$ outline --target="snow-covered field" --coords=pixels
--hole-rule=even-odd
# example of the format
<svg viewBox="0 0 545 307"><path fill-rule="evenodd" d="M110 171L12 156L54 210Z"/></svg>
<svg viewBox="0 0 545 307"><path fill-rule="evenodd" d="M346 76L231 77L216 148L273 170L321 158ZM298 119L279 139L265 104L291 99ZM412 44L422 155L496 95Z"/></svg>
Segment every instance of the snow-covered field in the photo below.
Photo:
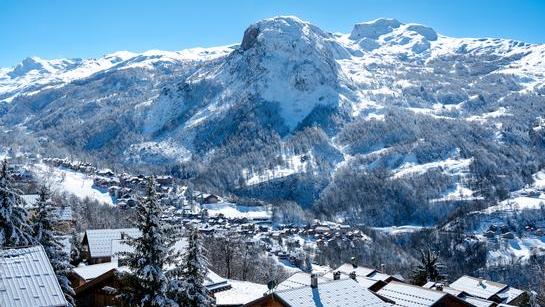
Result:
<svg viewBox="0 0 545 307"><path fill-rule="evenodd" d="M293 156L282 155L282 160L285 161L285 166L281 166L279 165L271 169L260 170L258 171L253 171L246 169L242 170L243 175L246 179L246 185L250 186L275 179L281 178L295 174L300 172L304 172L308 163L312 163L311 160L311 155L291 155Z"/></svg>
<svg viewBox="0 0 545 307"><path fill-rule="evenodd" d="M76 196L82 199L88 198L106 204L113 205L113 201L111 197L108 193L93 188L93 178L81 173L70 170L48 166L40 162L30 169L34 173L53 190L59 192L65 192Z"/></svg>
<svg viewBox="0 0 545 307"><path fill-rule="evenodd" d="M242 206L227 202L222 202L214 204L203 204L200 209L207 209L210 216L216 216L222 214L227 218L242 218L255 219L270 218L271 214L270 210L266 207L262 206Z"/></svg>
<svg viewBox="0 0 545 307"><path fill-rule="evenodd" d="M413 161L408 161L395 171L394 178L397 178L411 174L420 174L424 173L429 170L435 168L440 168L444 169L444 171L454 175L458 175L467 169L471 163L473 159L465 159L449 158L449 159L427 163L422 164L418 164Z"/></svg>
<svg viewBox="0 0 545 307"><path fill-rule="evenodd" d="M417 232L426 228L426 227L422 226L410 225L404 225L402 226L379 227L372 227L372 229L390 234L394 235L397 234L406 233Z"/></svg>

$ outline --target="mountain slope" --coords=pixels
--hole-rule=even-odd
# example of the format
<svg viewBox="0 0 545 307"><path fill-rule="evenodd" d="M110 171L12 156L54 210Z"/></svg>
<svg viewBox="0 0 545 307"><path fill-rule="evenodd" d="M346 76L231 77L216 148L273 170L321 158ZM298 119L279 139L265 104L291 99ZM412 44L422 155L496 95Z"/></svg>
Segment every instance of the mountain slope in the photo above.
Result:
<svg viewBox="0 0 545 307"><path fill-rule="evenodd" d="M45 60L30 57L14 68L0 70L0 123L4 128L5 139L31 145L40 144L51 154L89 154L104 162L121 166L167 170L210 190L276 201L293 200L304 206L313 206L315 212L342 220L354 220L380 226L409 223L433 223L446 218L456 209L476 202L492 204L533 181L532 175L545 166L542 124L545 89L545 46L504 39L471 39L446 37L423 25L405 24L393 19L380 19L355 25L350 34L329 33L295 17L276 17L257 22L246 30L239 45L177 52L152 51L141 54L119 52L99 59L79 60Z"/></svg>

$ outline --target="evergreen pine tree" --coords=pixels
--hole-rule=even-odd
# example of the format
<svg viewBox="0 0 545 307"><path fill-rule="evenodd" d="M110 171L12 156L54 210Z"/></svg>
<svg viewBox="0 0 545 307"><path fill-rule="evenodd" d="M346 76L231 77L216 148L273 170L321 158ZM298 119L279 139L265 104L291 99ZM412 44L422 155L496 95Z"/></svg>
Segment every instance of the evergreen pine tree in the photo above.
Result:
<svg viewBox="0 0 545 307"><path fill-rule="evenodd" d="M172 248L173 242L168 239L168 233L160 218L162 214L162 209L157 199L154 180L151 177L148 182L147 194L142 200L138 202L136 209L136 226L141 232L141 236L136 238L128 238L126 243L135 250L121 254L121 261L128 264L129 272L120 275L121 285L119 298L130 306L177 306L175 302L167 297L168 284L164 269L165 265L171 264L173 260Z"/></svg>
<svg viewBox="0 0 545 307"><path fill-rule="evenodd" d="M80 236L76 230L74 230L71 236L70 241L71 246L70 257L70 263L75 266L79 265L82 261L82 257L81 252L82 249L81 240Z"/></svg>
<svg viewBox="0 0 545 307"><path fill-rule="evenodd" d="M54 209L50 199L49 194L46 188L42 187L39 194L39 199L36 205L36 212L32 219L32 231L36 242L42 245L47 255L54 270L62 290L70 306L75 306L75 302L73 297L75 293L71 286L68 276L72 267L69 262L70 258L57 238L60 234L55 232L54 227L54 222L55 218L53 214Z"/></svg>
<svg viewBox="0 0 545 307"><path fill-rule="evenodd" d="M434 252L429 249L420 251L420 262L417 266L413 271L412 276L412 280L413 284L418 285L423 285L429 281L438 282L444 280L444 276L441 274L440 269L439 257Z"/></svg>
<svg viewBox="0 0 545 307"><path fill-rule="evenodd" d="M208 271L207 267L208 263L204 253L204 248L197 228L191 228L187 248L183 256L181 265L170 272L172 277L170 285L170 292L172 297L177 301L180 306L189 307L215 306L215 300L210 294L204 283Z"/></svg>
<svg viewBox="0 0 545 307"><path fill-rule="evenodd" d="M32 245L33 241L31 234L31 230L28 224L28 216L27 212L24 208L25 202L21 196L21 192L12 186L11 178L8 172L7 160L4 160L0 168L0 247L11 247Z"/></svg>

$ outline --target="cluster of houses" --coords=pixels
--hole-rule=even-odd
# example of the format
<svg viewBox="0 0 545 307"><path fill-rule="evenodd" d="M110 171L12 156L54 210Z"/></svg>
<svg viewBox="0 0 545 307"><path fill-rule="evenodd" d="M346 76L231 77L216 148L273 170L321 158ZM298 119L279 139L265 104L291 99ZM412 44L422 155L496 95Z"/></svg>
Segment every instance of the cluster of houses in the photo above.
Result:
<svg viewBox="0 0 545 307"><path fill-rule="evenodd" d="M529 301L529 294L523 291L504 284L468 276L461 277L449 285L436 282L430 282L421 287L404 282L401 277L389 275L370 268L357 266L356 264L344 264L336 269L323 274L299 272L294 274L261 297L244 305L253 307L278 306L302 306L306 307L323 306L419 306L458 306L463 307L468 306L526 306Z"/></svg>
<svg viewBox="0 0 545 307"><path fill-rule="evenodd" d="M215 298L218 306L522 306L528 301L529 293L503 284L464 275L450 284L431 282L421 287L406 283L401 276L388 275L381 271L351 263L317 273L297 272L277 285L263 285L250 282L224 279L209 269L205 284ZM197 224L204 235L215 235L232 232L260 245L266 252L280 260L301 267L300 252L304 244L311 242L317 246L326 245L338 240L345 242L369 239L361 229L348 225L316 221L306 226L290 225L279 225L273 229L271 218L226 217L220 213L210 217L206 209L195 208L195 204L215 204L222 201L218 195L195 192L185 197L169 176L155 177L160 199L169 205L162 219L181 228L188 223ZM131 248L124 243L127 237L136 237L140 235L138 229L115 229L86 230L82 239L82 254L85 264L75 267L70 275L78 306L108 306L116 304L115 290L118 285L117 273L127 269L117 255ZM41 246L0 250L0 306L68 306L51 266ZM117 205L131 207L136 204L135 197L146 190L147 176L118 175L107 169L100 170L87 163L75 162L65 159L43 159L50 165L67 168L93 176L95 188L108 192L117 201ZM56 207L54 213L57 230L68 233L76 227L71 207ZM18 164L13 164L10 171L16 175L17 182L32 182L32 174ZM485 235L508 237L512 233L506 226L491 226ZM29 194L24 196L28 211L32 214L39 195ZM185 242L181 239L174 247L180 250L185 249ZM69 239L63 238L64 245L70 246Z"/></svg>
<svg viewBox="0 0 545 307"><path fill-rule="evenodd" d="M352 262L321 274L300 272L295 273L277 285L271 284L267 286L243 281L229 280L221 277L209 270L204 283L215 298L218 306L395 306L523 306L528 303L529 294L521 290L496 282L464 275L450 284L434 282L429 282L421 287L406 283L401 277L389 275L372 268L362 267ZM33 246L0 250L0 302L2 306L24 307L35 306L68 306L49 260L41 246ZM133 229L110 229L106 230L88 230L85 234L83 243L87 251L85 255L89 264L74 268L70 278L76 294L77 306L116 306L115 290L118 285L117 272L122 272L127 270L116 256L117 252L130 250L127 245L123 244L124 236L139 236L138 230ZM186 243L182 240L175 248L183 249Z"/></svg>
<svg viewBox="0 0 545 307"><path fill-rule="evenodd" d="M491 224L485 232L484 236L490 239L498 238L509 239L513 239L517 236L508 225L499 225ZM531 233L536 236L540 236L540 237L545 235L545 228L539 228L534 225L526 225L523 230L528 233Z"/></svg>

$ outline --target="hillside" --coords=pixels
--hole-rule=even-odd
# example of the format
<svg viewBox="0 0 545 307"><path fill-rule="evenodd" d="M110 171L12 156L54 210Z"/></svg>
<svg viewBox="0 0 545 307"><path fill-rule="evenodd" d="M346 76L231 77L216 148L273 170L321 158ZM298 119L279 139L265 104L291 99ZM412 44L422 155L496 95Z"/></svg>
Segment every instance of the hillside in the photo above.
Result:
<svg viewBox="0 0 545 307"><path fill-rule="evenodd" d="M512 193L534 183L535 175L545 166L543 120L545 116L545 46L504 39L451 38L437 33L427 26L402 23L394 19L380 19L355 25L351 33L330 33L295 17L277 17L260 21L248 27L239 45L179 51L117 52L98 59L68 59L46 60L35 57L24 59L17 67L0 69L0 123L4 145L15 144L53 156L75 155L92 158L103 165L152 171L164 170L205 190L277 202L292 201L328 218L377 226L438 224L470 211L483 209L512 197Z"/></svg>

